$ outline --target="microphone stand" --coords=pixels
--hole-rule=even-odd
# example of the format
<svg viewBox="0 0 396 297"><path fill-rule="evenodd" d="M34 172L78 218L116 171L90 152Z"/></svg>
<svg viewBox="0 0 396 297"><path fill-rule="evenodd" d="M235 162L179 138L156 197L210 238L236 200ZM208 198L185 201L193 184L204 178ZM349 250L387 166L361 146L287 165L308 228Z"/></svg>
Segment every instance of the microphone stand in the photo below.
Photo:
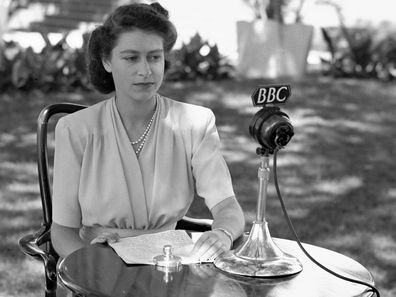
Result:
<svg viewBox="0 0 396 297"><path fill-rule="evenodd" d="M256 152L260 157L260 165L258 171L259 189L258 194L256 219L253 223L248 238L237 249L227 252L220 256L214 261L214 265L218 268L228 273L247 276L262 277L280 277L289 276L301 272L303 268L298 259L293 256L283 252L274 242L271 237L265 217L267 194L267 189L269 181L270 170L269 163L269 158L270 150L261 146Z"/></svg>

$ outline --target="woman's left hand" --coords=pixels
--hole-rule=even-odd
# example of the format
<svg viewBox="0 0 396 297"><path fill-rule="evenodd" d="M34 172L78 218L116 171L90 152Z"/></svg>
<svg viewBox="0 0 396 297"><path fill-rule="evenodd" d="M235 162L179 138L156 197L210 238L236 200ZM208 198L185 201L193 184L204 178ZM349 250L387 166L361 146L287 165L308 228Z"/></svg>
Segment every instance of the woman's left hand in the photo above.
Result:
<svg viewBox="0 0 396 297"><path fill-rule="evenodd" d="M193 247L192 253L193 257L198 258L202 262L215 259L224 252L230 250L232 243L229 237L220 230L213 230L204 232L195 244L194 249Z"/></svg>
<svg viewBox="0 0 396 297"><path fill-rule="evenodd" d="M103 243L114 243L118 241L120 237L117 233L108 232L104 232L95 238L90 242L90 244Z"/></svg>

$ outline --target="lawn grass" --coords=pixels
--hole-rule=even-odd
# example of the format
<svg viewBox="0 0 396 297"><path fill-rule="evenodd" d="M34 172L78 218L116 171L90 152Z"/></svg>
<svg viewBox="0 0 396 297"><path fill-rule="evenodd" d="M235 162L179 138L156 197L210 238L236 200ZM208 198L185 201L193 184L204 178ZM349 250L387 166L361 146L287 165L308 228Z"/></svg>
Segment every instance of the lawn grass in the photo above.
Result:
<svg viewBox="0 0 396 297"><path fill-rule="evenodd" d="M396 296L396 174L396 163L393 158L396 151L396 86L373 81L348 79L340 80L312 76L298 82L292 82L292 97L282 109L288 114L295 129L295 135L286 148L280 151L278 158L279 183L290 215L301 238L305 242L318 245L348 255L368 268L374 277L383 297ZM44 94L40 91L0 94L0 212L0 296L42 296L43 270L40 263L30 260L19 251L17 241L22 235L36 230L41 223L41 209L35 159L35 139L36 119L41 108L50 103L65 101L87 104L92 104L104 98L92 92L60 93ZM224 154L232 175L236 194L244 210L247 221L247 230L254 219L257 196L257 178L258 158L255 154L256 145L248 136L248 128L251 118L258 109L252 107L250 96L256 86L266 82L250 80L242 81L167 83L162 90L162 94L212 108L216 116ZM272 235L277 237L292 238L277 201L271 176L270 195L267 205L267 217ZM199 199L190 210L190 215L203 218L209 214Z"/></svg>

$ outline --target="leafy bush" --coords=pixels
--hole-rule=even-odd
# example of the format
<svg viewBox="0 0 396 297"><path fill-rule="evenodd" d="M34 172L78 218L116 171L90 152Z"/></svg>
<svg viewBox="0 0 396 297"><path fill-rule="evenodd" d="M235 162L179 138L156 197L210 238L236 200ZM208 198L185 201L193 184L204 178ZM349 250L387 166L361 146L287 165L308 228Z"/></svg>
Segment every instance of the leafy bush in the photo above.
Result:
<svg viewBox="0 0 396 297"><path fill-rule="evenodd" d="M40 89L44 91L57 90L61 89L66 90L77 87L90 88L90 86L85 64L85 60L84 47L79 49L74 49L69 46L66 41L66 36L55 45L51 44L46 35L42 34L46 44L40 53L36 53L30 48L24 48L13 42L5 43L4 51L0 51L0 92L10 89L21 89L25 90ZM216 45L210 46L207 41L205 43L197 33L188 44L183 44L182 48L171 53L171 65L167 70L167 74L166 78L169 80L185 80L204 79L215 80L230 77L233 68L220 53ZM88 35L86 35L84 44L86 44Z"/></svg>
<svg viewBox="0 0 396 297"><path fill-rule="evenodd" d="M319 0L320 3L331 6L335 11L339 20L339 27L330 29L322 28L322 34L325 41L331 54L331 59L322 59L326 74L330 74L336 77L376 78L386 80L393 80L396 76L396 38L390 30L384 34L383 28L376 30L369 27L353 28L347 28L345 24L341 6L335 2L328 0Z"/></svg>
<svg viewBox="0 0 396 297"><path fill-rule="evenodd" d="M322 33L331 54L331 59L322 59L325 73L338 77L375 78L387 80L391 80L396 78L396 38L392 35L388 35L380 39L376 38L378 35L376 31L365 28L344 28L326 29L322 28Z"/></svg>
<svg viewBox="0 0 396 297"><path fill-rule="evenodd" d="M84 49L71 49L66 42L66 36L53 46L46 35L42 34L46 44L40 53L35 53L31 47L25 49L13 42L5 43L4 49L1 53L0 78L1 76L0 87L0 91L12 88L28 90L36 88L46 91L57 89L65 89L77 87L88 88L88 82L84 58Z"/></svg>
<svg viewBox="0 0 396 297"><path fill-rule="evenodd" d="M228 78L232 75L233 68L224 57L220 54L217 45L210 46L208 42L203 40L199 34L194 35L187 45L183 43L181 48L172 52L170 58L170 66L167 70L166 78L173 81L178 80L193 80L197 79L214 80Z"/></svg>

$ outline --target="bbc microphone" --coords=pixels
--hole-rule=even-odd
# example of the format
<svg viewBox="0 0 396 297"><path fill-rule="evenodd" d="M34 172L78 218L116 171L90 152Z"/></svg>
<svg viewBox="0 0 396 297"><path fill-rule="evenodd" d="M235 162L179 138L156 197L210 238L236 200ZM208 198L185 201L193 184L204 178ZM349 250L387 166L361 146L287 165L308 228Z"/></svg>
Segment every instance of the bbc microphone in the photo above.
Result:
<svg viewBox="0 0 396 297"><path fill-rule="evenodd" d="M249 135L263 147L261 148L265 150L269 153L272 153L276 150L283 148L291 139L294 134L293 126L290 122L288 115L281 111L278 105L283 104L287 101L291 94L290 87L289 85L271 85L267 86L258 86L251 96L254 107L255 105L263 108L257 112L252 119L249 126Z"/></svg>

